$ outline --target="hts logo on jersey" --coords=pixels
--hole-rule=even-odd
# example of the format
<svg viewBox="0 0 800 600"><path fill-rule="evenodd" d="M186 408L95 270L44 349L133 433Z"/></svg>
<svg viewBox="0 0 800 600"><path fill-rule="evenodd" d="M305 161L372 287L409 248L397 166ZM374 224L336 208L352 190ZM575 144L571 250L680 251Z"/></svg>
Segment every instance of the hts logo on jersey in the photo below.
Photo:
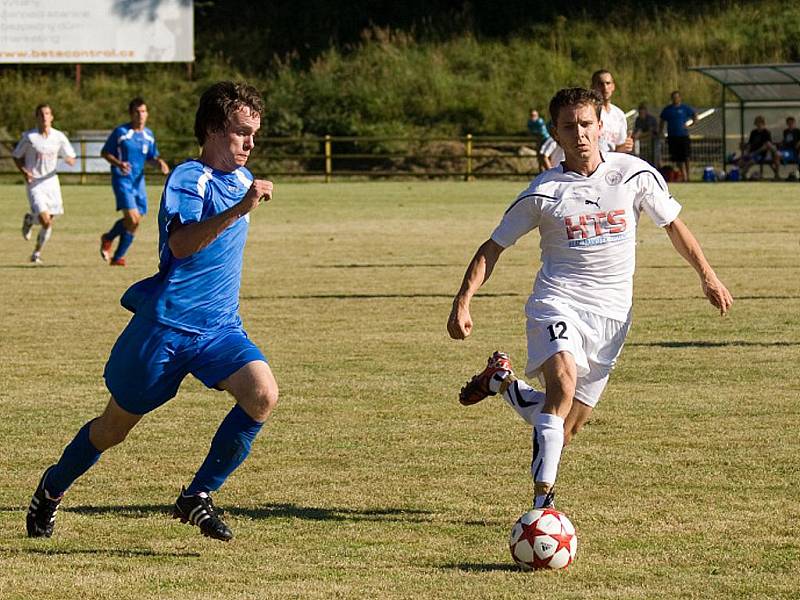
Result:
<svg viewBox="0 0 800 600"><path fill-rule="evenodd" d="M602 244L622 239L626 236L622 235L626 230L627 226L624 209L602 211L563 218L570 247Z"/></svg>

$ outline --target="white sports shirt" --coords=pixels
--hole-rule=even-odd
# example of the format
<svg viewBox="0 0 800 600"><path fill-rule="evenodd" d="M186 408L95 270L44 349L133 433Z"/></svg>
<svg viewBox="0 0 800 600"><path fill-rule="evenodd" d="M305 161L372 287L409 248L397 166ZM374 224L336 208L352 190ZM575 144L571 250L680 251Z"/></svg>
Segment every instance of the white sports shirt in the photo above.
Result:
<svg viewBox="0 0 800 600"><path fill-rule="evenodd" d="M615 105L611 104L608 112L603 105L601 109L601 120L603 124L601 135L601 150L615 151L616 146L624 143L627 137L627 120L623 111Z"/></svg>
<svg viewBox="0 0 800 600"><path fill-rule="evenodd" d="M660 227L670 224L679 214L681 206L669 193L664 179L652 166L637 157L622 153L607 153L594 173L587 177L572 171L563 172L563 164L544 172L534 179L509 207L491 236L492 240L506 248L537 226L540 230L541 266L535 281L532 296L536 300L563 302L579 309L620 321L626 321L631 307L635 258L636 228L642 210Z"/></svg>
<svg viewBox="0 0 800 600"><path fill-rule="evenodd" d="M37 129L32 129L25 132L12 153L13 158L24 159L25 167L32 172L33 180L30 185L34 186L48 178L56 175L56 167L59 156L76 157L76 153L66 136L59 130L51 128L47 136L42 135Z"/></svg>

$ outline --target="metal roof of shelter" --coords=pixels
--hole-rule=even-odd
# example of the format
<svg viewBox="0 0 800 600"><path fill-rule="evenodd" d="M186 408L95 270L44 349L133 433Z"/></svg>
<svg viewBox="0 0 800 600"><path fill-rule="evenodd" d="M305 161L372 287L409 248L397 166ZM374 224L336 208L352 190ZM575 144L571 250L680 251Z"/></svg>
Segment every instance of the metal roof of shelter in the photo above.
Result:
<svg viewBox="0 0 800 600"><path fill-rule="evenodd" d="M724 65L689 67L689 71L696 71L710 77L718 82L723 86L723 90L732 92L741 102L800 100L800 63L788 63L784 64L738 65Z"/></svg>

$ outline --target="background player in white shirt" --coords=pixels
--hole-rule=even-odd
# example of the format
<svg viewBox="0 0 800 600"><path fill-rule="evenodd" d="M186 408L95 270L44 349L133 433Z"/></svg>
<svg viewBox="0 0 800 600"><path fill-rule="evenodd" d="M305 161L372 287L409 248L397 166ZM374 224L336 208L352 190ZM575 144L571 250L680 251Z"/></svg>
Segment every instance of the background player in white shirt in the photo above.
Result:
<svg viewBox="0 0 800 600"><path fill-rule="evenodd" d="M633 139L627 133L627 121L624 113L619 107L609 102L615 90L615 82L609 70L602 69L593 73L591 80L592 89L598 92L602 99L601 121L603 122L600 151L612 151L630 153L633 149Z"/></svg>
<svg viewBox="0 0 800 600"><path fill-rule="evenodd" d="M12 154L15 164L25 178L30 211L24 215L22 230L23 237L28 241L31 237L31 229L37 218L41 226L37 239L35 249L30 260L36 264L41 263L41 250L51 235L53 216L63 214L63 203L58 176L56 170L58 158L62 156L67 164L75 165L76 153L65 135L60 131L52 127L53 115L51 107L46 104L39 104L35 110L37 128L24 132Z"/></svg>
<svg viewBox="0 0 800 600"><path fill-rule="evenodd" d="M600 111L602 100L596 92L577 87L558 91L550 105L555 137L567 156L562 164L538 176L508 209L489 240L481 245L467 268L461 287L454 300L447 326L450 337L464 340L473 328L469 301L490 275L502 252L528 231L539 227L542 264L526 307L528 347L526 377L538 376L545 386L544 394L515 378L508 356L497 351L489 360L488 366L461 390L459 400L466 406L498 392L533 428L533 451L532 472L536 507L551 505L562 448L589 418L607 382L629 329L637 224L642 211L665 230L677 252L697 271L705 297L725 315L732 305L732 297L704 257L700 244L677 216L681 207L671 196L661 175L638 157L618 153L600 154Z"/></svg>

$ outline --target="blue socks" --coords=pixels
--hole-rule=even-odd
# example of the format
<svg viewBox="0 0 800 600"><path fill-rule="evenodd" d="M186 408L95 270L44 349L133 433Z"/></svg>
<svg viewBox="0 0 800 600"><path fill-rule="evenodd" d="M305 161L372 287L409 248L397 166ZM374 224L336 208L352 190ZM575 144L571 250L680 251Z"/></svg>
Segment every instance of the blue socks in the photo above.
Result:
<svg viewBox="0 0 800 600"><path fill-rule="evenodd" d="M186 491L187 495L215 491L220 488L227 478L244 460L248 455L253 441L263 426L263 423L253 420L237 403L222 422L212 441L208 455L198 471L194 479ZM72 484L95 464L102 453L94 447L89 438L89 429L92 421L88 421L78 432L73 440L66 446L59 461L49 472L43 485L50 496L57 497L63 495Z"/></svg>
<svg viewBox="0 0 800 600"><path fill-rule="evenodd" d="M244 460L248 456L253 441L263 426L262 422L254 421L237 403L222 422L211 443L209 453L186 491L187 495L215 491L220 488L227 478Z"/></svg>
<svg viewBox="0 0 800 600"><path fill-rule="evenodd" d="M123 219L118 219L114 224L110 230L105 234L105 238L112 241L121 235L125 231Z"/></svg>
<svg viewBox="0 0 800 600"><path fill-rule="evenodd" d="M135 235L126 230L124 230L120 237L120 241L112 260L117 260L123 257L126 253L133 242Z"/></svg>
<svg viewBox="0 0 800 600"><path fill-rule="evenodd" d="M94 447L89 438L89 428L94 419L84 424L70 444L66 446L59 461L49 472L44 483L45 490L53 497L58 497L64 494L74 481L82 475L97 462L102 453Z"/></svg>

